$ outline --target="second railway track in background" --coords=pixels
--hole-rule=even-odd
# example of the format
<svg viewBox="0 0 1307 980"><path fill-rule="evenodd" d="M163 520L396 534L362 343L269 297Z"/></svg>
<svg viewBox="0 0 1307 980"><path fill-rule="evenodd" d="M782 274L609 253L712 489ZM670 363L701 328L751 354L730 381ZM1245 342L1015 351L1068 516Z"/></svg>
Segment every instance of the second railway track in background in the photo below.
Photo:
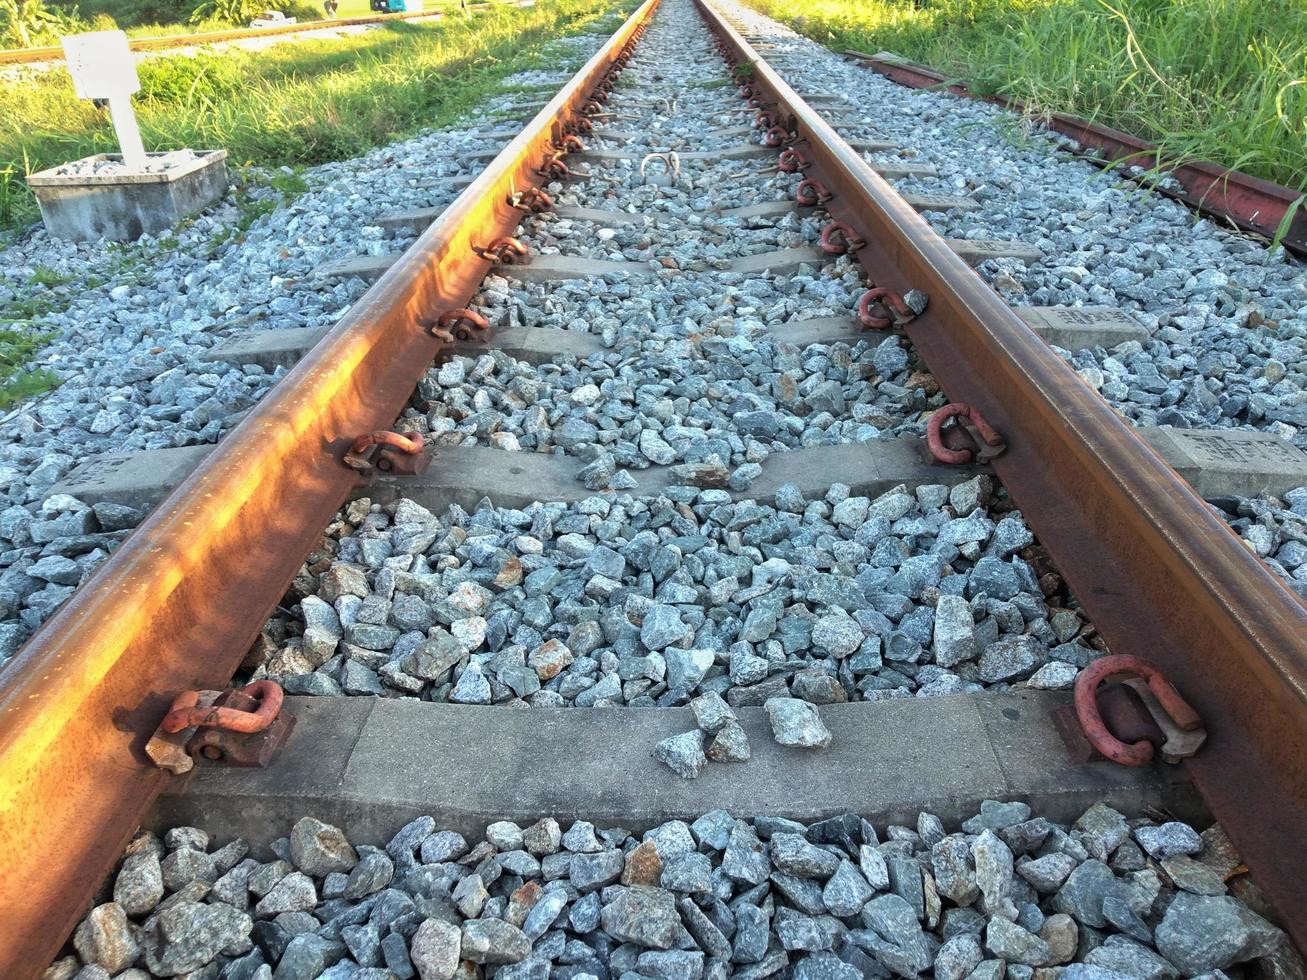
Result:
<svg viewBox="0 0 1307 980"><path fill-rule="evenodd" d="M752 44L712 3L647 2L445 210L378 215L378 222L421 232L406 252L337 263L322 275L376 275L378 282L329 333L281 331L214 356L296 359L296 367L219 446L89 462L59 488L87 500L162 500L147 520L0 673L0 826L11 858L1 886L3 976L38 976L92 904L75 949L167 975L292 977L343 959L393 975L452 976L909 976L1030 975L1084 959L1101 971L1187 976L1249 958L1293 969L1288 939L1224 892L1236 894L1304 943L1307 608L1201 499L1288 488L1303 454L1269 434L1131 429L1051 346L1116 346L1146 332L1111 309L1009 308L967 264L1040 255L1019 241L945 241L927 223L931 211L981 207L971 198L897 194L890 181L930 171L876 134L871 115L836 92L791 88L775 42ZM1208 739L1179 765L1125 766L1093 753L1072 712L1071 680L1115 675L1103 652L1156 664L1195 711ZM234 681L281 680L289 694L267 736L193 731L188 704ZM921 448L950 403L976 420L970 437L945 428L932 463ZM164 856L154 900L139 900L132 875ZM264 684L233 707L276 709L277 689ZM1142 724L1117 689L1110 725ZM1163 682L1154 686L1184 728L1197 727ZM1091 724L1090 740L1119 760L1130 754ZM1222 826L1198 839L1166 817ZM112 875L129 840L133 871ZM205 931L223 939L197 962Z"/></svg>

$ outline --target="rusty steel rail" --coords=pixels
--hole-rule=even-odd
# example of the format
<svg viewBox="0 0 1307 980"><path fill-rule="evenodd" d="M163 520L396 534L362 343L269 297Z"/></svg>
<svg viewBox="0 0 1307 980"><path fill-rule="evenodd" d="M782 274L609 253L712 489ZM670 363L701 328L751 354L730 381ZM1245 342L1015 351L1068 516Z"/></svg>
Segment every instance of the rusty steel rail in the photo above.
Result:
<svg viewBox="0 0 1307 980"><path fill-rule="evenodd" d="M956 95L986 101L1023 115L1104 155L1084 159L1106 169L1138 167L1151 172L1163 172L1175 178L1183 188L1181 192L1149 181L1150 189L1221 222L1232 224L1240 230L1273 240L1285 226L1281 244L1296 256L1307 257L1307 207L1303 203L1304 192L1209 162L1170 159L1160 147L1116 129L1068 114L1035 112L1018 99L1002 95L978 96L965 83L951 82L942 74L915 62L883 60L851 49L842 53L905 87L944 89Z"/></svg>
<svg viewBox="0 0 1307 980"><path fill-rule="evenodd" d="M747 66L754 97L792 133L806 176L820 181L833 196L824 207L867 244L855 252L871 283L904 294L916 288L929 294L929 308L905 326L907 334L951 400L975 405L1006 439L1007 451L991 463L1114 653L1134 655L1160 665L1205 720L1210 739L1201 752L1183 763L1214 815L1223 824L1299 946L1307 948L1307 850L1297 844L1307 836L1307 607L1254 555L1175 472L949 248L942 238L773 70L707 0L695 0L733 63Z"/></svg>
<svg viewBox="0 0 1307 980"><path fill-rule="evenodd" d="M308 31L425 19L443 18L449 15L453 8L404 12L300 22L296 24L263 28L236 28L225 30L129 39L129 49L135 52L147 52L294 34ZM63 46L44 46L35 48L11 49L0 50L0 65L51 62L64 60ZM524 6L524 0L518 0L500 4L484 1L468 3L469 11L480 13L496 5L511 6Z"/></svg>
<svg viewBox="0 0 1307 980"><path fill-rule="evenodd" d="M445 16L445 10L431 10L301 22L295 24L263 28L243 28L187 34L157 36L129 39L129 49L135 52L146 52L293 34L312 30L327 29ZM0 50L0 65L64 61L63 46L41 46L43 47Z"/></svg>
<svg viewBox="0 0 1307 980"><path fill-rule="evenodd" d="M444 312L464 307L491 265L475 249L512 232L523 215L507 199L541 182L537 173L572 120L641 33L658 0L647 0L334 328L148 518L16 655L0 675L0 836L8 859L0 883L0 977L37 977L59 948L169 776L149 762L142 748L180 691L225 686L322 531L356 482L341 458L360 434L390 427L443 342L429 328Z"/></svg>

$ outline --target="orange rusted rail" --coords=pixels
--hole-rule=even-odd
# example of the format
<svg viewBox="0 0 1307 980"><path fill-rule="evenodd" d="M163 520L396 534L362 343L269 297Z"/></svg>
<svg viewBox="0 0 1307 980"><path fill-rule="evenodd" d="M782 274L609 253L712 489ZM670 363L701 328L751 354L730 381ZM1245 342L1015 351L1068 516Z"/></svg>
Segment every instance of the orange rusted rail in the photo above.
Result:
<svg viewBox="0 0 1307 980"><path fill-rule="evenodd" d="M296 24L263 28L235 28L228 30L129 39L129 47L132 51L145 52L206 45L217 43L288 35L307 31L396 22L418 19L438 19L450 14L450 9L436 9L300 22ZM42 46L44 47L0 50L0 65L61 61L65 58L62 46ZM468 4L470 11L481 12L497 4L487 2ZM523 6L522 0L517 0L510 6Z"/></svg>
<svg viewBox="0 0 1307 980"><path fill-rule="evenodd" d="M224 42L287 35L306 31L444 16L444 11L434 10L422 12L407 12L317 21L307 21L289 25L261 28L237 28L219 31L128 39L131 51L144 52L196 46ZM0 50L0 65L61 61L65 58L62 46L45 46L32 48Z"/></svg>
<svg viewBox="0 0 1307 980"><path fill-rule="evenodd" d="M1223 824L1300 947L1307 947L1307 849L1298 845L1307 835L1307 605L1284 586L1165 462L953 252L931 226L772 70L707 0L696 0L732 63L752 66L747 78L759 107L801 141L794 145L806 177L819 181L833 195L823 206L867 244L854 253L873 284L903 295L916 288L930 295L928 308L903 328L951 400L976 407L1007 441L1006 452L991 463L1114 653L1134 655L1161 666L1207 722L1208 744L1184 765L1214 814Z"/></svg>
<svg viewBox="0 0 1307 980"><path fill-rule="evenodd" d="M950 82L945 76L925 66L906 61L884 60L852 50L842 53L899 84L915 88L945 89L956 95L988 101L1032 119L1104 155L1089 160L1103 168L1127 168L1137 166L1151 172L1166 172L1183 187L1177 191L1161 184L1150 185L1151 189L1221 222L1227 222L1244 231L1270 239L1280 236L1284 247L1298 256L1307 257L1307 208L1302 205L1303 192L1207 161L1173 159L1156 145L1110 127L1064 113L1034 112L1019 99L1002 95L978 96L964 83Z"/></svg>
<svg viewBox="0 0 1307 980"><path fill-rule="evenodd" d="M513 232L523 214L508 198L539 183L538 170L581 108L638 37L659 0L647 0L358 303L102 566L17 654L0 676L0 833L7 858L0 885L0 977L38 977L79 917L168 776L150 763L142 748L180 690L222 688L357 477L341 460L359 434L389 428L442 344L421 322L466 305L491 264L476 253L477 247Z"/></svg>

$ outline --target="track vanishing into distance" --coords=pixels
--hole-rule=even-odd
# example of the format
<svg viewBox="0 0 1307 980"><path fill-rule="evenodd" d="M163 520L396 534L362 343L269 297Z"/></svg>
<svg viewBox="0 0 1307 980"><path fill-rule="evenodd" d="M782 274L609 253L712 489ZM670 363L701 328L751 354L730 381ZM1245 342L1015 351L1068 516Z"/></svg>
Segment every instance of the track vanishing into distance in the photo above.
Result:
<svg viewBox="0 0 1307 980"><path fill-rule="evenodd" d="M218 447L104 469L152 468L162 502L0 672L0 829L10 857L0 883L0 975L68 977L517 977L1194 976L1225 968L1291 976L1306 935L1307 608L1203 499L1265 490L1302 455L1272 435L1133 429L1050 345L1112 347L1142 332L1118 310L1011 309L971 268L991 257L1038 258L1021 242L944 240L926 216L976 200L900 195L890 182L926 169L896 152L840 94L791 88L784 50L741 33L711 1L649 0L443 211L377 216L421 233L406 251L329 269L379 280L329 333L274 338L298 363Z"/></svg>

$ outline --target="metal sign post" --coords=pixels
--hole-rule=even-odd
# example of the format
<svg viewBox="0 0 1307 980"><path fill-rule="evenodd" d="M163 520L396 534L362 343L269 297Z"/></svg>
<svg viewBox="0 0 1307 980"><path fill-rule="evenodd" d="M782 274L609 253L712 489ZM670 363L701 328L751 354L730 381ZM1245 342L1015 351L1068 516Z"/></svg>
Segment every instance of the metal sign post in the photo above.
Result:
<svg viewBox="0 0 1307 980"><path fill-rule="evenodd" d="M135 63L123 31L104 31L63 37L63 46L67 66L73 81L75 92L80 98L107 100L124 164L134 170L145 170L146 156L131 101L131 95L138 91L140 86Z"/></svg>

